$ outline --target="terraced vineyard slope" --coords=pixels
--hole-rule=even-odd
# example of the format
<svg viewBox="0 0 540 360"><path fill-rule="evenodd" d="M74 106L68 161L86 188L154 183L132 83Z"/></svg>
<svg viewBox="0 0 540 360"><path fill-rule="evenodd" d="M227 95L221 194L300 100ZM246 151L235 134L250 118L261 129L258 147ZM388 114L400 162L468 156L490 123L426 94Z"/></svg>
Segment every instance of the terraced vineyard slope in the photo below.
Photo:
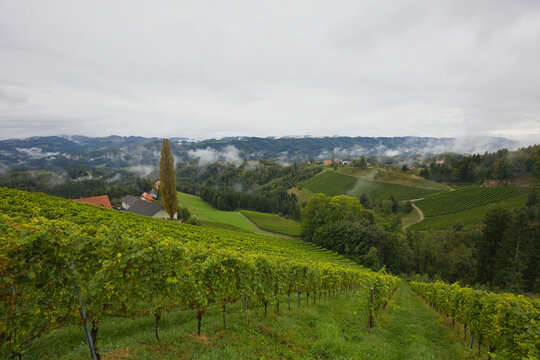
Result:
<svg viewBox="0 0 540 360"><path fill-rule="evenodd" d="M471 186L466 186L451 192L447 192L424 197L425 199L417 202L417 206L419 206L426 217L440 216L459 212L468 209L484 205L498 202L528 193L528 188L524 187L505 186L495 187Z"/></svg>
<svg viewBox="0 0 540 360"><path fill-rule="evenodd" d="M16 357L29 341L55 328L79 321L79 310L85 309L83 318L93 343L97 343L100 320L106 316L135 318L153 313L155 320L155 337L159 341L158 327L161 317L174 310L187 309L195 310L200 334L202 319L210 306L224 306L249 297L267 306L270 301L284 294L312 294L362 286L373 286L376 290L375 307L381 306L397 283L397 279L385 274L373 273L330 251L301 241L221 229L200 227L126 213L40 194L0 188L0 229L3 239L0 249L0 308L2 315L0 326L0 353Z"/></svg>
<svg viewBox="0 0 540 360"><path fill-rule="evenodd" d="M430 195L415 203L422 211L425 217L423 221L412 226L413 229L441 229L446 228L460 222L466 225L470 225L480 222L492 206L500 206L504 208L518 208L525 204L530 188L526 187L508 186L486 187L482 186L466 186L453 191Z"/></svg>
<svg viewBox="0 0 540 360"><path fill-rule="evenodd" d="M303 183L303 190L305 189L312 193L322 193L326 195L333 196L342 194L357 197L366 194L372 200L387 199L392 196L399 200L404 200L420 198L442 190L432 185L424 187L409 186L393 182L385 182L373 180L367 180L361 177L327 170L318 174L312 178Z"/></svg>

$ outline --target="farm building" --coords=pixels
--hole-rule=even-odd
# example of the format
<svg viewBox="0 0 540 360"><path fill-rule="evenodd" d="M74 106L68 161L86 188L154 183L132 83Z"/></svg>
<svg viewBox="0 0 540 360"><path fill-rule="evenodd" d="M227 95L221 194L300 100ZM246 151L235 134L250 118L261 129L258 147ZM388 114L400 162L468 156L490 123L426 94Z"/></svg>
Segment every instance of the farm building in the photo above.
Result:
<svg viewBox="0 0 540 360"><path fill-rule="evenodd" d="M132 213L156 218L165 219L169 219L168 213L164 210L162 205L157 203L152 202L148 202L144 200L137 199L129 206L126 211ZM173 218L177 219L177 214L175 214Z"/></svg>
<svg viewBox="0 0 540 360"><path fill-rule="evenodd" d="M122 208L127 210L128 208L138 200L140 200L136 197L131 195L125 195L121 200L122 204Z"/></svg>
<svg viewBox="0 0 540 360"><path fill-rule="evenodd" d="M149 202L153 200L154 197L153 194L144 192L140 197L141 200L144 200Z"/></svg>
<svg viewBox="0 0 540 360"><path fill-rule="evenodd" d="M77 199L74 199L74 201L79 202L90 204L103 207L105 208L112 209L112 207L109 199L107 195L103 195L101 196L89 197Z"/></svg>

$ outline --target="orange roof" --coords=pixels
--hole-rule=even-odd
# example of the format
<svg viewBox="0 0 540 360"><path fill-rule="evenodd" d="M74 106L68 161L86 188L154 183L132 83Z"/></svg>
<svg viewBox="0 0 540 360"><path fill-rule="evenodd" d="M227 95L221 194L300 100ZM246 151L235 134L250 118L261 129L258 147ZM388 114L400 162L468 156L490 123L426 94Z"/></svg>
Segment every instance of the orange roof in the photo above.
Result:
<svg viewBox="0 0 540 360"><path fill-rule="evenodd" d="M153 199L153 195L151 194L149 194L145 192L141 195L141 197L139 198L143 199L143 198L147 200L148 201L152 201Z"/></svg>
<svg viewBox="0 0 540 360"><path fill-rule="evenodd" d="M324 162L322 163L327 164L332 164L332 161L330 160L324 160Z"/></svg>
<svg viewBox="0 0 540 360"><path fill-rule="evenodd" d="M101 206L105 208L112 209L112 207L110 203L110 201L107 195L103 195L101 196L91 197L76 199L73 201L86 203L98 206Z"/></svg>

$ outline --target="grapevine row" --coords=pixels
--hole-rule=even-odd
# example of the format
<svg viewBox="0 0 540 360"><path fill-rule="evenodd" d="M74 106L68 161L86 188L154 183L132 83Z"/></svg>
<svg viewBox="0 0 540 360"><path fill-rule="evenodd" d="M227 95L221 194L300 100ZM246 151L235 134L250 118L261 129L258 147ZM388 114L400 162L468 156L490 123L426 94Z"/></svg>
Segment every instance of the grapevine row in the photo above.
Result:
<svg viewBox="0 0 540 360"><path fill-rule="evenodd" d="M471 335L471 347L475 336L480 349L482 343L486 344L489 348L490 353L505 359L540 359L540 301L519 295L509 294L498 294L462 287L457 284L449 285L441 282L429 283L412 282L411 287L444 316L449 316L464 325L465 333L468 328Z"/></svg>
<svg viewBox="0 0 540 360"><path fill-rule="evenodd" d="M451 214L479 206L501 201L527 193L527 188L511 186L505 187L500 186L496 187L468 186L450 192L446 192L428 196L423 200L417 202L417 204L426 216L430 217Z"/></svg>
<svg viewBox="0 0 540 360"><path fill-rule="evenodd" d="M197 228L163 221L145 222L143 218L75 203L79 207L81 216L56 217L57 212L67 214L66 208L71 208L72 204L51 198L32 203L27 200L34 197L20 191L20 198L0 198L0 207L8 201L11 214L3 214L0 218L0 331L0 353L9 356L17 354L25 343L57 327L80 320L81 297L93 340L97 340L100 319L104 316L138 317L153 314L156 320L156 337L161 316L170 311L181 309L195 309L200 320L211 305L223 307L246 297L258 300L265 305L282 294L326 292L342 287L367 286L375 288L375 307L381 306L395 287L397 279L385 274L374 273L359 267L337 261L327 253L286 246L280 250L276 245L266 246L262 239L270 241L270 237L249 238L250 234L227 232L202 232L213 237L202 241ZM108 221L98 218L104 214ZM21 204L30 206L29 212ZM35 215L46 214L51 218ZM91 214L97 215L92 222Z"/></svg>
<svg viewBox="0 0 540 360"><path fill-rule="evenodd" d="M32 193L4 188L0 188L0 213L25 219L42 216L48 219L63 219L81 225L87 224L93 226L115 224L117 231L128 236L138 236L142 233L153 232L157 235L169 237L181 242L192 242L213 244L233 250L252 253L260 253L291 256L297 259L311 260L315 250L318 260L337 265L357 267L357 264L352 261L326 249L319 249L301 240L287 239L234 230L195 226L156 219L119 211L115 211L38 193Z"/></svg>

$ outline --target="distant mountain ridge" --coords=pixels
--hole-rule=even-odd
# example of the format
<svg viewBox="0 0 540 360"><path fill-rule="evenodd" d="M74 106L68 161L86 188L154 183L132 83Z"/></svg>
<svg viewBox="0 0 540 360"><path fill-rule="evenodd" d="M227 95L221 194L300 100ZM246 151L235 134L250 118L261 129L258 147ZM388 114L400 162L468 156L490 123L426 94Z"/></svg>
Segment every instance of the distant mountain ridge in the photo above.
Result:
<svg viewBox="0 0 540 360"><path fill-rule="evenodd" d="M213 162L218 161L231 162L263 158L281 162L305 161L311 158L318 159L329 159L333 153L337 159L375 156L420 155L450 152L465 154L491 152L503 148L514 149L518 147L518 142L501 137L480 137L460 139L452 138L416 137L291 137L273 138L243 137L239 136L198 141L179 137L171 137L171 149L178 161L188 161ZM0 141L0 167L22 166L37 167L56 166L60 167L75 163L82 163L92 166L105 166L115 168L145 165L155 166L160 154L162 139L154 137L126 136L90 137L75 135L65 136L32 137L25 139L12 139Z"/></svg>

